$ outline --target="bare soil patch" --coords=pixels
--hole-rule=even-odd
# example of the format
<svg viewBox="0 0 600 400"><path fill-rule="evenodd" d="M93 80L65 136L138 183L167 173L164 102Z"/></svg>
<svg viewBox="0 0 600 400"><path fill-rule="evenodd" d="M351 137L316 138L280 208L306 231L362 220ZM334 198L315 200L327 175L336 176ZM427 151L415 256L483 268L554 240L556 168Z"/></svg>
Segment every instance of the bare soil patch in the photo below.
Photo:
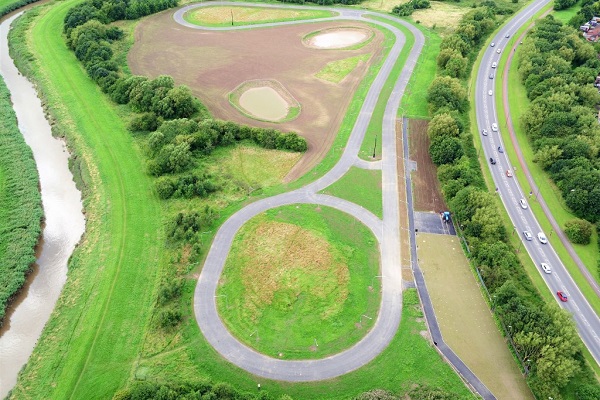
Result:
<svg viewBox="0 0 600 400"><path fill-rule="evenodd" d="M484 299L457 237L453 236L419 233L417 237L418 255L440 328L445 341L492 392L499 399L534 399L499 330Z"/></svg>
<svg viewBox="0 0 600 400"><path fill-rule="evenodd" d="M410 159L417 162L417 170L412 172L413 194L414 207L416 211L428 211L439 212L448 209L442 196L439 182L437 178L437 171L436 167L433 163L429 154L429 146L430 142L427 134L428 120L423 120L409 119L409 149Z"/></svg>
<svg viewBox="0 0 600 400"><path fill-rule="evenodd" d="M255 80L242 83L230 93L229 98L230 102L241 112L255 119L272 122L281 122L292 119L297 117L300 111L300 105L296 99L288 92L282 84L274 80ZM257 110L252 110L248 105L244 104L243 97L252 89L263 89L266 88L272 90L275 97L280 96L277 100L281 101L284 108L280 116L271 119L268 113L261 112L261 107L264 111L268 111L268 104L261 105L257 104L254 105Z"/></svg>
<svg viewBox="0 0 600 400"><path fill-rule="evenodd" d="M405 171L406 167L404 157L400 156L403 154L403 134L402 136L403 122L400 118L396 123L396 139L397 163L398 185L399 207L399 223L401 228L400 233L400 251L402 274L402 280L409 282L414 281L414 277L412 272L410 250L410 239L408 233L409 226L408 221L408 213L406 188Z"/></svg>
<svg viewBox="0 0 600 400"><path fill-rule="evenodd" d="M373 29L373 39L359 49L345 50L323 50L306 47L301 40L312 32L341 27L372 30L367 24L346 21L310 23L270 28L261 28L239 31L204 31L184 27L174 22L171 11L149 17L137 26L135 33L135 42L128 55L128 62L132 73L153 77L165 74L173 76L177 84L184 84L190 87L195 95L203 102L215 117L249 125L297 132L308 140L309 150L287 176L286 181L294 180L309 170L324 157L332 143L354 92L371 64L379 60L382 52L383 33ZM302 106L302 113L294 120L279 124L254 120L241 114L229 103L228 94L243 82L257 79L273 79L279 81ZM359 65L340 83L325 82L314 76L330 62L368 53L375 55L368 61Z"/></svg>

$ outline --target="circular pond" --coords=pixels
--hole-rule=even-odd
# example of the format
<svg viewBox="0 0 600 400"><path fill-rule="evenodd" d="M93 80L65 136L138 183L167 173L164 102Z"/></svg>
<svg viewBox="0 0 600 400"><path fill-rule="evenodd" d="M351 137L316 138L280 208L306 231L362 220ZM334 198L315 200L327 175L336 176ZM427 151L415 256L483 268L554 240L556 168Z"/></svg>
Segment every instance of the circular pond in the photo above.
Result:
<svg viewBox="0 0 600 400"><path fill-rule="evenodd" d="M344 28L342 29L337 29L323 32L310 37L307 41L307 44L312 47L323 49L339 49L349 47L363 42L369 38L371 34L368 30L355 28Z"/></svg>

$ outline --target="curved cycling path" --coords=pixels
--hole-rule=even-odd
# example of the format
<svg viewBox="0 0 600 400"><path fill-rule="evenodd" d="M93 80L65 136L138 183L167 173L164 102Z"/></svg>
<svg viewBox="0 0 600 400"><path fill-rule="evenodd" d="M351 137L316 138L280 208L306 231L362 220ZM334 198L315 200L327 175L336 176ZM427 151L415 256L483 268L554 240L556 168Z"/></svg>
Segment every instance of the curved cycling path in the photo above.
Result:
<svg viewBox="0 0 600 400"><path fill-rule="evenodd" d="M379 25L395 34L396 40L366 96L342 156L337 164L321 178L302 188L252 203L231 216L218 230L208 254L195 291L194 308L198 324L205 338L224 358L250 373L269 379L302 382L330 379L350 372L368 363L386 348L395 335L399 325L402 308L402 286L399 243L400 239L396 142L395 128L400 101L424 44L423 34L412 25L387 15L355 9L287 6L292 8L329 10L339 14L334 17L246 26L237 26L222 28L207 28L188 23L182 18L186 12L196 7L222 5L237 5L282 8L286 6L277 5L218 2L183 7L175 12L174 19L180 24L193 29L216 30L238 30L303 23L342 20L362 21ZM326 358L315 360L280 360L263 355L244 345L231 335L222 322L217 312L215 295L218 282L234 237L243 224L256 215L272 208L296 203L308 203L329 206L352 215L368 227L379 241L381 256L382 296L379 314L373 328L366 336L351 348ZM390 19L405 26L415 38L415 42L407 58L400 76L396 82L386 106L382 128L382 155L383 221L359 205L334 197L317 193L341 178L352 165L362 165L358 153L377 101L384 84L393 68L405 43L404 34L396 28L383 22L364 17L369 15ZM494 398L487 388L459 360L453 365L484 398Z"/></svg>

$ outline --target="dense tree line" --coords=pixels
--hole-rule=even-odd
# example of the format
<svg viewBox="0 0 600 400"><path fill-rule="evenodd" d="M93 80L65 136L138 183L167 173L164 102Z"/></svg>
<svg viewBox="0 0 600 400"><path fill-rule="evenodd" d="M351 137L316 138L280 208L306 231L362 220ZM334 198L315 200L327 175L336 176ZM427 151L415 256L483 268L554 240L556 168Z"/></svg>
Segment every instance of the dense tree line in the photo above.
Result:
<svg viewBox="0 0 600 400"><path fill-rule="evenodd" d="M220 383L214 384L207 381L198 381L200 382L172 383L137 382L133 385L116 393L112 400L147 400L154 399L177 400L205 399L208 400L224 399L233 400L273 400L277 399L265 391L257 391L257 393L244 393L237 390L227 383ZM292 400L290 396L284 395L278 400Z"/></svg>
<svg viewBox="0 0 600 400"><path fill-rule="evenodd" d="M69 9L64 20L64 32L68 34L73 29L91 20L97 20L104 24L108 24L115 21L122 20L133 20L171 8L178 5L178 0L87 0Z"/></svg>
<svg viewBox="0 0 600 400"><path fill-rule="evenodd" d="M21 289L32 266L35 261L35 247L41 232L41 222L43 213L39 188L39 177L31 150L25 141L18 127L9 92L2 79L0 79L0 239L0 327L3 320L8 302Z"/></svg>
<svg viewBox="0 0 600 400"><path fill-rule="evenodd" d="M570 7L576 4L578 0L555 0L554 5L554 9L557 10L562 10Z"/></svg>
<svg viewBox="0 0 600 400"><path fill-rule="evenodd" d="M559 398L561 389L565 387L575 375L590 372L585 367L576 330L569 315L554 305L545 305L526 274L508 240L508 234L496 206L494 194L488 192L483 180L480 167L469 130L467 113L469 106L464 80L467 76L476 53L481 47L485 38L496 26L495 15L499 11L493 7L480 7L465 15L456 31L443 39L438 60L438 74L429 89L428 96L432 118L428 128L431 158L438 166L438 177L457 228L463 236L472 261L482 276L500 320L506 328L506 333L514 343L518 356L526 365L529 384L538 398ZM579 59L584 65L588 52L572 50L572 59ZM557 66L550 60L546 65L549 75L555 76ZM550 59L546 46L543 55L535 59ZM586 376L591 385L595 388L593 378ZM549 40L560 40L555 35ZM531 51L525 50L525 55L531 55ZM573 100L564 100L566 105ZM560 116L568 118L566 112Z"/></svg>
<svg viewBox="0 0 600 400"><path fill-rule="evenodd" d="M600 160L598 156L600 137L596 106L600 101L600 95L593 83L600 70L600 61L593 46L582 38L578 31L548 16L539 22L523 44L523 55L519 64L519 73L532 104L522 118L522 125L535 151L535 161L549 174L559 188L566 203L575 215L594 223L600 220Z"/></svg>
<svg viewBox="0 0 600 400"><path fill-rule="evenodd" d="M411 15L417 9L426 9L431 7L429 0L410 0L409 2L395 6L391 12L399 16L407 16Z"/></svg>
<svg viewBox="0 0 600 400"><path fill-rule="evenodd" d="M320 5L329 6L334 5L332 4L353 5L359 4L364 0L278 0L284 3L292 3L299 4L312 3Z"/></svg>
<svg viewBox="0 0 600 400"><path fill-rule="evenodd" d="M568 25L572 26L573 28L577 29L584 24L589 21L595 16L600 14L600 1L594 0L582 0L581 7L573 17L569 20Z"/></svg>

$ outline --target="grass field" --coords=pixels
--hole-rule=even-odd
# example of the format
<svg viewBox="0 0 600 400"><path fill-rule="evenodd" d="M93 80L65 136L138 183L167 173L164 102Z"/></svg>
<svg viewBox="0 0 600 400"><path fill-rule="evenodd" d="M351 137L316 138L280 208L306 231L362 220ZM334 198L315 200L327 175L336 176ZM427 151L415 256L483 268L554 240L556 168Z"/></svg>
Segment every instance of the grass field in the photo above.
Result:
<svg viewBox="0 0 600 400"><path fill-rule="evenodd" d="M457 27L463 15L470 11L470 7L460 5L450 4L443 2L431 1L431 8L425 9L415 10L411 16L412 20L419 23L428 28L433 28L443 33L450 33Z"/></svg>
<svg viewBox="0 0 600 400"><path fill-rule="evenodd" d="M417 238L420 266L426 278L426 282L440 328L445 341L492 392L499 399L534 399L529 389L491 314L487 303L484 299L478 284L456 236L426 234L420 233Z"/></svg>
<svg viewBox="0 0 600 400"><path fill-rule="evenodd" d="M567 24L570 19L581 9L581 5L579 1L573 6L566 9L557 11L553 11L552 16L553 14L554 18L560 21L564 24Z"/></svg>
<svg viewBox="0 0 600 400"><path fill-rule="evenodd" d="M381 170L367 170L355 167L351 167L347 173L339 180L320 192L342 198L364 207L380 218L382 218L382 203Z"/></svg>
<svg viewBox="0 0 600 400"><path fill-rule="evenodd" d="M436 74L437 66L436 60L439 50L442 38L433 30L424 28L421 24L416 26L425 34L426 41L424 47L415 67L414 72L408 83L405 95L402 99L400 107L398 111L399 116L405 116L409 118L428 119L429 115L427 96L427 91Z"/></svg>
<svg viewBox="0 0 600 400"><path fill-rule="evenodd" d="M318 78L335 83L339 83L350 73L356 68L359 63L366 62L371 55L369 54L365 54L363 55L357 56L335 61L329 63L320 71L316 75Z"/></svg>
<svg viewBox="0 0 600 400"><path fill-rule="evenodd" d="M351 216L330 208L311 205L299 205L273 209L252 219L237 234L226 263L217 294L219 312L228 329L240 340L264 354L285 359L321 358L338 352L349 347L363 337L371 327L377 315L380 301L379 285L371 286L373 277L379 275L379 253L376 239L368 229ZM374 319L361 318L362 313Z"/></svg>
<svg viewBox="0 0 600 400"><path fill-rule="evenodd" d="M52 112L58 119L76 153L86 160L91 172L90 195L86 200L87 234L72 258L69 267L69 279L46 328L14 391L15 397L40 398L108 398L127 381L133 364L140 352L145 328L149 319L156 275L162 263L161 208L150 189L150 180L143 172L143 162L129 135L112 106L106 101L100 90L87 76L66 46L62 34L62 23L67 10L79 1L65 1L43 9L43 18L36 19L26 37L36 55L35 74ZM12 31L11 41L24 34Z"/></svg>
<svg viewBox="0 0 600 400"><path fill-rule="evenodd" d="M222 175L236 182L250 185L249 190L256 190L262 188L280 184L282 180L297 161L302 157L302 153L296 153L265 149L256 146L243 144L239 144L228 148L217 148L211 156L211 165Z"/></svg>
<svg viewBox="0 0 600 400"><path fill-rule="evenodd" d="M186 21L196 25L214 27L247 25L296 20L302 20L331 17L335 15L335 13L325 10L276 9L255 7L231 6L216 6L214 7L203 7L188 12L183 16Z"/></svg>

